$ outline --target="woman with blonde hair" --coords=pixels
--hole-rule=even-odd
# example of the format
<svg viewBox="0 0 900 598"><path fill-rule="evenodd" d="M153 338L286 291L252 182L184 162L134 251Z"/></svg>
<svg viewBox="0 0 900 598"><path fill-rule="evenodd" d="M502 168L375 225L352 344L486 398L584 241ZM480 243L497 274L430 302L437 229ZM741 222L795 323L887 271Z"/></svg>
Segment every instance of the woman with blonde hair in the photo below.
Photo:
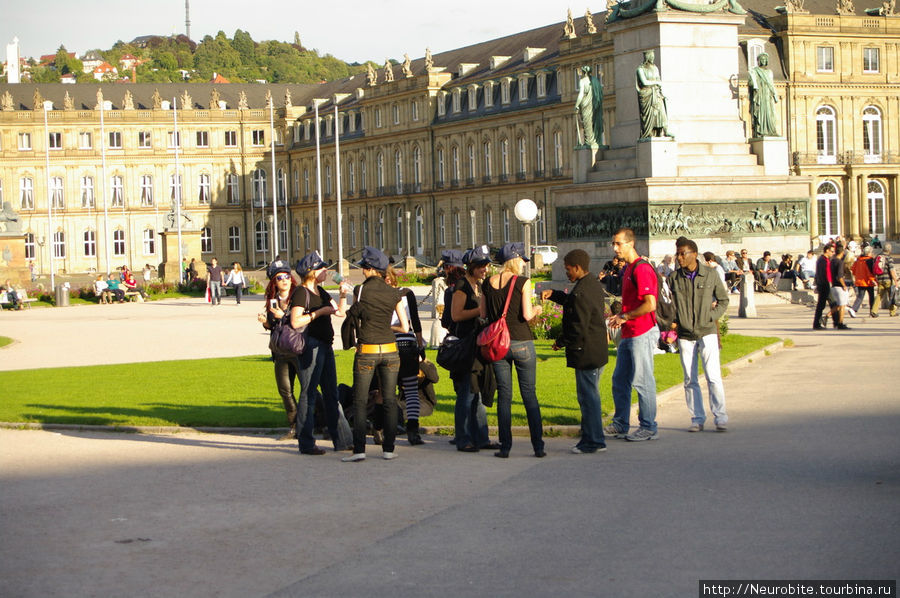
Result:
<svg viewBox="0 0 900 598"><path fill-rule="evenodd" d="M512 442L511 425L512 367L515 366L519 388L525 408L532 446L536 457L541 458L545 456L540 407L536 395L535 387L536 375L536 353L529 321L543 313L541 306L532 306L532 291L528 278L521 276L524 264L528 260L523 242L504 244L497 256L503 267L501 272L491 277L483 286L486 316L489 323L498 320L502 315L508 295L510 298L506 319L510 337L510 346L506 356L493 363L497 386L497 403L500 450L495 453L495 457L508 458Z"/></svg>
<svg viewBox="0 0 900 598"><path fill-rule="evenodd" d="M225 283L225 287L229 286L234 290L237 305L240 305L242 297L242 291L247 285L246 279L243 273L241 265L239 262L234 262L232 268L227 277Z"/></svg>

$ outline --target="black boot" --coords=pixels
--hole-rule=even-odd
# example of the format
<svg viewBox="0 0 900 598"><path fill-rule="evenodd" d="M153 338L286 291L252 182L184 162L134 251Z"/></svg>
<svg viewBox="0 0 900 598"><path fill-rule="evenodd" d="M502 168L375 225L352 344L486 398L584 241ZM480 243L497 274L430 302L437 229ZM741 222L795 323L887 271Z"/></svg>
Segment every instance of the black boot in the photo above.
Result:
<svg viewBox="0 0 900 598"><path fill-rule="evenodd" d="M422 445L424 442L419 433L419 421L416 419L411 419L407 421L406 426L407 435L410 445Z"/></svg>

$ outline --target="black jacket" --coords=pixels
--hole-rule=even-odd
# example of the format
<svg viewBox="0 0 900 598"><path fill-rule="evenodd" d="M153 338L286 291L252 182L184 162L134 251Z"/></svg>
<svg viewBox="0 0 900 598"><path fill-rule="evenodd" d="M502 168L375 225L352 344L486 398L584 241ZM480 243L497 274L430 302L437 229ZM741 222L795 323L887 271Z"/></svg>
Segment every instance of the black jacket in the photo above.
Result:
<svg viewBox="0 0 900 598"><path fill-rule="evenodd" d="M725 312L729 303L728 293L716 270L704 264L698 263L697 273L692 281L684 268L678 268L668 278L668 285L673 297L676 313L675 321L678 325L678 336L687 340L698 340L703 337L717 332L717 321ZM712 307L712 302L716 302L716 308Z"/></svg>
<svg viewBox="0 0 900 598"><path fill-rule="evenodd" d="M568 294L558 290L553 291L549 299L563 306L562 333L556 341L557 346L565 347L567 366L578 370L595 369L604 366L608 361L608 346L605 311L605 294L603 285L592 273L588 273L577 282Z"/></svg>

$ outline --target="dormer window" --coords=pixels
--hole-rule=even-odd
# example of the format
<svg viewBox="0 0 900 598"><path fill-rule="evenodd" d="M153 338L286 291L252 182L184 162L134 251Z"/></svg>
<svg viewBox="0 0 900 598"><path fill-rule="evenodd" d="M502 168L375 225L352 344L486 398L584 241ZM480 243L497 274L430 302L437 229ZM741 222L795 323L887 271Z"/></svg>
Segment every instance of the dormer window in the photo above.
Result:
<svg viewBox="0 0 900 598"><path fill-rule="evenodd" d="M490 60L490 69L495 70L503 65L510 60L510 56L492 56Z"/></svg>
<svg viewBox="0 0 900 598"><path fill-rule="evenodd" d="M440 91L437 96L437 108L438 116L445 116L446 112L446 105L445 100L446 92Z"/></svg>
<svg viewBox="0 0 900 598"><path fill-rule="evenodd" d="M758 66L758 56L764 52L764 44L763 39L755 38L747 41L747 50L748 68L752 68Z"/></svg>
<svg viewBox="0 0 900 598"><path fill-rule="evenodd" d="M505 105L510 103L510 88L511 78L507 77L501 81L501 103Z"/></svg>
<svg viewBox="0 0 900 598"><path fill-rule="evenodd" d="M455 113L459 113L461 110L461 91L458 87L452 91L452 111Z"/></svg>
<svg viewBox="0 0 900 598"><path fill-rule="evenodd" d="M477 84L472 84L468 86L468 110L471 112L477 110L478 100L478 96L477 92L478 86Z"/></svg>
<svg viewBox="0 0 900 598"><path fill-rule="evenodd" d="M348 129L352 134L356 129L356 113L350 112L348 115Z"/></svg>
<svg viewBox="0 0 900 598"><path fill-rule="evenodd" d="M486 81L484 84L484 101L485 107L493 107L494 103L494 91L495 81Z"/></svg>
<svg viewBox="0 0 900 598"><path fill-rule="evenodd" d="M526 73L519 75L518 80L519 99L520 103L524 103L528 101L528 80L530 75Z"/></svg>
<svg viewBox="0 0 900 598"><path fill-rule="evenodd" d="M477 63L460 63L458 67L458 77L460 78L464 77L480 65Z"/></svg>
<svg viewBox="0 0 900 598"><path fill-rule="evenodd" d="M536 78L536 93L538 98L542 98L546 97L547 93L547 72L539 72Z"/></svg>

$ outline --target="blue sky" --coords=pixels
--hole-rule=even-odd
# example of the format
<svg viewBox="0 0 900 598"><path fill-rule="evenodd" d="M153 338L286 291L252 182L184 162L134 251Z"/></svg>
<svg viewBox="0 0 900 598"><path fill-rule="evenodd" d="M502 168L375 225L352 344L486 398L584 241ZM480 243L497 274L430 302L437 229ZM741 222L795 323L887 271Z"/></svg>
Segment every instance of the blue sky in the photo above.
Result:
<svg viewBox="0 0 900 598"><path fill-rule="evenodd" d="M296 30L305 46L350 62L370 59L380 62L387 58L402 59L404 52L415 58L423 56L427 45L435 53L565 20L569 5L551 0L521 0L517 2L502 2L498 0L455 0L451 9L444 3L415 0L346 0L327 2L256 0L191 0L191 37L197 41L222 29L230 38L238 27L249 32L255 40L273 39L291 41ZM0 21L0 51L5 61L5 45L18 36L23 57L55 53L60 44L80 53L93 48L109 48L118 40L128 41L140 35L184 33L185 17L184 0L161 0L135 3L118 0L39 0L35 3L7 0ZM585 5L572 6L574 16L584 15ZM596 15L606 9L604 2L591 7Z"/></svg>

